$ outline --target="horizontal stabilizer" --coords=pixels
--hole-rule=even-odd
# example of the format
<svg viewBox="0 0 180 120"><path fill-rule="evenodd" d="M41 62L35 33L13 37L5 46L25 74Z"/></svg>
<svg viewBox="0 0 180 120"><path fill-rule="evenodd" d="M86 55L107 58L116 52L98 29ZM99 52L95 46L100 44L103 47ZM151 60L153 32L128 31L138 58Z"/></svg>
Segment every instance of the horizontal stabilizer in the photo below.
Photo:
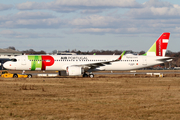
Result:
<svg viewBox="0 0 180 120"><path fill-rule="evenodd" d="M172 61L174 57L167 57L163 58L157 59L157 61L168 62Z"/></svg>

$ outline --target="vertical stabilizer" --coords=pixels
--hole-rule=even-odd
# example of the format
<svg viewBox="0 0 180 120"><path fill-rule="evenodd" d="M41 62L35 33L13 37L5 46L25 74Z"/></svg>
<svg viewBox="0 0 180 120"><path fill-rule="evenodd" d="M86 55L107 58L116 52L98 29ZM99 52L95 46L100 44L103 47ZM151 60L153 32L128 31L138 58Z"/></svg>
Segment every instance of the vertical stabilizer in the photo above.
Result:
<svg viewBox="0 0 180 120"><path fill-rule="evenodd" d="M163 33L159 38L151 47L144 55L149 56L165 56L166 51L167 47L169 41L170 33L166 32L168 33Z"/></svg>

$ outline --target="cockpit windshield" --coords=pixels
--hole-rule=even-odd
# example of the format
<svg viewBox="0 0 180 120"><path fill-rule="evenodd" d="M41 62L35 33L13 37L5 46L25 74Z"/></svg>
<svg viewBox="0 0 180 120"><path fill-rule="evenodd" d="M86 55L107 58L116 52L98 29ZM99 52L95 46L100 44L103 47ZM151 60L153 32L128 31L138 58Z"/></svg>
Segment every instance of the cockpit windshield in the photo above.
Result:
<svg viewBox="0 0 180 120"><path fill-rule="evenodd" d="M16 59L11 59L11 61L16 62L18 60Z"/></svg>

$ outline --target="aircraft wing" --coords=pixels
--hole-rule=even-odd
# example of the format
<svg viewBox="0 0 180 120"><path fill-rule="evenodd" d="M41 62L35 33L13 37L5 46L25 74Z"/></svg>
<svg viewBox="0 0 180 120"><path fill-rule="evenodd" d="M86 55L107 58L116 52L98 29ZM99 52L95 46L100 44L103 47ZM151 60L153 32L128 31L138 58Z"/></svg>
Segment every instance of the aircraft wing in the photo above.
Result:
<svg viewBox="0 0 180 120"><path fill-rule="evenodd" d="M70 65L73 66L86 67L95 68L101 66L109 65L113 62L120 61L125 53L125 50L120 56L120 57L114 60L101 62L93 63L82 64L76 65Z"/></svg>

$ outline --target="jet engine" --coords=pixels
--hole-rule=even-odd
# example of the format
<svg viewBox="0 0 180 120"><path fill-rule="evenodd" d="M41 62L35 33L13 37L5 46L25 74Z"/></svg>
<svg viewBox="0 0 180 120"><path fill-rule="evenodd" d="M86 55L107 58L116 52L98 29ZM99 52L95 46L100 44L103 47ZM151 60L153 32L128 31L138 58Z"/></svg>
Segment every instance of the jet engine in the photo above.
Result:
<svg viewBox="0 0 180 120"><path fill-rule="evenodd" d="M72 66L68 67L66 69L66 74L70 76L75 76L78 75L76 76L81 75L84 73L84 69L80 67Z"/></svg>

